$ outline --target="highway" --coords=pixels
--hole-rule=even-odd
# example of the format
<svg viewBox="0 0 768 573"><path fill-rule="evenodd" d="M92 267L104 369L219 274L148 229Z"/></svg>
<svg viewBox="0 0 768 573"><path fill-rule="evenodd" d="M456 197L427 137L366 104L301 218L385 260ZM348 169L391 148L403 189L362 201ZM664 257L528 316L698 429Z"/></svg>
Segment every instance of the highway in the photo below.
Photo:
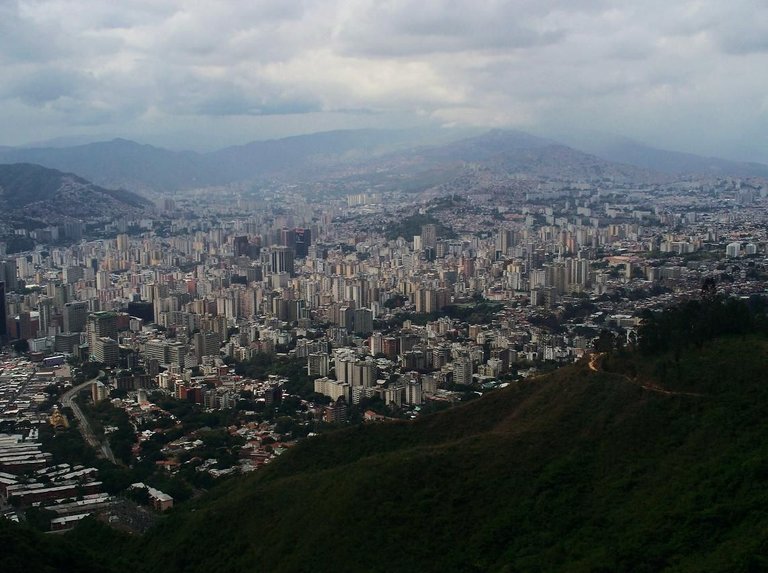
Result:
<svg viewBox="0 0 768 573"><path fill-rule="evenodd" d="M66 391L61 397L61 402L64 407L70 408L77 419L80 432L87 443L96 450L98 456L105 458L117 466L118 463L113 454L107 439L102 443L96 437L93 432L89 422L74 399L79 392L89 387L104 374L101 370L97 376Z"/></svg>

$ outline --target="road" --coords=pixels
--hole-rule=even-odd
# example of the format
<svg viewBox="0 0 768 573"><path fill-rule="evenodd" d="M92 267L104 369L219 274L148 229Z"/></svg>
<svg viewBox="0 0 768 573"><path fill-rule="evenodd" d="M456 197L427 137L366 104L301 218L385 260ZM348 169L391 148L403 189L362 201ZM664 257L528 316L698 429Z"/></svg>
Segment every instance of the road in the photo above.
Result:
<svg viewBox="0 0 768 573"><path fill-rule="evenodd" d="M93 432L87 417L83 414L78 404L74 399L79 392L89 387L103 375L102 371L97 376L72 388L64 393L61 398L62 405L71 409L78 422L79 429L84 439L90 446L94 448L99 456L105 458L117 466L117 462L106 439L103 443L98 440Z"/></svg>
<svg viewBox="0 0 768 573"><path fill-rule="evenodd" d="M599 360L603 353L594 353L590 355L590 356L588 365L589 369L595 372L599 372L598 363Z"/></svg>

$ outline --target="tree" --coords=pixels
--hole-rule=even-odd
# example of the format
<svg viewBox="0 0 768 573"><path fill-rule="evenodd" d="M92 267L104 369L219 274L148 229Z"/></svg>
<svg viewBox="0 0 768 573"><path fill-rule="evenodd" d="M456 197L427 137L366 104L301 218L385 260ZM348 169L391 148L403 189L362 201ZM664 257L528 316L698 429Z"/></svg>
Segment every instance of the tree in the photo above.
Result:
<svg viewBox="0 0 768 573"><path fill-rule="evenodd" d="M605 329L603 329L597 339L595 340L594 347L597 352L603 352L608 353L614 350L615 342L615 337L613 333Z"/></svg>
<svg viewBox="0 0 768 573"><path fill-rule="evenodd" d="M42 507L30 507L25 512L25 517L28 524L32 527L43 532L47 532L51 530L51 520L58 515L54 512L41 506Z"/></svg>
<svg viewBox="0 0 768 573"><path fill-rule="evenodd" d="M23 354L29 352L30 349L28 340L24 339L20 339L12 343L12 347L17 354Z"/></svg>

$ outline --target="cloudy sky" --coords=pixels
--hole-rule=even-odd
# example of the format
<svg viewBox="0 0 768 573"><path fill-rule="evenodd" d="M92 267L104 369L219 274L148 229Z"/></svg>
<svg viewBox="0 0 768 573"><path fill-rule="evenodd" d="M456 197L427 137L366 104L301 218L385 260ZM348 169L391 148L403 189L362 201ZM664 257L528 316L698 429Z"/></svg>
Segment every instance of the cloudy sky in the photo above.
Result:
<svg viewBox="0 0 768 573"><path fill-rule="evenodd" d="M512 127L543 133L590 129L629 136L661 147L768 162L768 3L763 0L646 0L615 2L600 0L456 0L452 1L324 0L122 0L112 3L89 0L0 0L0 144L15 145L66 136L123 137L179 148L211 148L259 139L339 128L437 125Z"/></svg>

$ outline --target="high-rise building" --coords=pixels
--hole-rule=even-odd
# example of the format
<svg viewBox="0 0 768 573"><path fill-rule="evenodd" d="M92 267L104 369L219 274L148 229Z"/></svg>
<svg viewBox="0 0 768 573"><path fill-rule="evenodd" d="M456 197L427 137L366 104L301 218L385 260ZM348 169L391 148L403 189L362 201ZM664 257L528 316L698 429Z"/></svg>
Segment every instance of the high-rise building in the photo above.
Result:
<svg viewBox="0 0 768 573"><path fill-rule="evenodd" d="M498 256L502 256L506 255L509 249L513 244L513 232L506 229L502 229L497 232L495 243L495 250Z"/></svg>
<svg viewBox="0 0 768 573"><path fill-rule="evenodd" d="M94 340L94 343L91 347L91 355L94 360L102 363L108 366L117 366L119 359L119 346L116 340L108 337L99 337Z"/></svg>
<svg viewBox="0 0 768 573"><path fill-rule="evenodd" d="M144 346L144 356L147 361L155 360L160 364L167 364L166 347L165 341L158 339L154 339L146 342Z"/></svg>
<svg viewBox="0 0 768 573"><path fill-rule="evenodd" d="M376 355L382 352L383 340L383 336L381 332L376 332L371 335L370 340L370 350L371 354Z"/></svg>
<svg viewBox="0 0 768 573"><path fill-rule="evenodd" d="M294 252L292 248L284 246L278 246L271 249L271 270L272 274L287 273L291 276L294 276Z"/></svg>
<svg viewBox="0 0 768 573"><path fill-rule="evenodd" d="M27 340L33 337L35 333L33 330L32 320L30 312L20 312L18 318L16 331L15 335L18 339Z"/></svg>
<svg viewBox="0 0 768 573"><path fill-rule="evenodd" d="M59 333L55 335L54 350L56 352L61 352L69 354L74 353L76 348L80 345L80 333L74 332L76 333Z"/></svg>
<svg viewBox="0 0 768 573"><path fill-rule="evenodd" d="M168 352L168 363L179 367L180 368L184 368L185 364L185 359L187 352L187 345L177 341L175 342L171 342L167 344Z"/></svg>
<svg viewBox="0 0 768 573"><path fill-rule="evenodd" d="M212 332L199 332L194 335L193 340L194 351L197 358L200 359L205 356L218 356L220 351L222 339L218 333Z"/></svg>
<svg viewBox="0 0 768 573"><path fill-rule="evenodd" d="M63 233L65 237L73 241L80 241L82 238L84 227L83 222L79 221L68 221L64 223L63 229Z"/></svg>
<svg viewBox="0 0 768 573"><path fill-rule="evenodd" d="M371 310L367 308L362 308L353 310L353 331L356 333L361 333L365 336L373 332L373 314Z"/></svg>
<svg viewBox="0 0 768 573"><path fill-rule="evenodd" d="M294 229L283 228L280 232L280 245L287 247L293 248L296 243L296 235Z"/></svg>
<svg viewBox="0 0 768 573"><path fill-rule="evenodd" d="M91 384L91 397L93 402L97 403L108 398L109 396L109 389L103 382L97 381Z"/></svg>
<svg viewBox="0 0 768 573"><path fill-rule="evenodd" d="M323 417L323 421L327 423L343 423L348 418L348 410L347 401L343 398L341 398L324 408Z"/></svg>
<svg viewBox="0 0 768 573"><path fill-rule="evenodd" d="M164 340L157 339L147 341L144 347L144 354L147 362L155 361L159 364L168 364L175 365L182 369L185 365L185 359L187 352L187 346L180 342L169 342Z"/></svg>
<svg viewBox="0 0 768 573"><path fill-rule="evenodd" d="M472 382L472 375L473 373L472 362L469 357L463 356L455 360L453 364L453 369L454 383L460 385L470 385Z"/></svg>
<svg viewBox="0 0 768 573"><path fill-rule="evenodd" d="M58 284L54 286L54 298L55 304L57 309L63 309L66 303L71 301L73 297L72 289L72 285L62 284Z"/></svg>
<svg viewBox="0 0 768 573"><path fill-rule="evenodd" d="M7 313L6 290L6 286L4 281L0 280L0 342L4 341L7 337L8 333L7 328Z"/></svg>
<svg viewBox="0 0 768 573"><path fill-rule="evenodd" d="M327 376L329 369L329 354L322 352L318 352L314 353L310 353L307 358L307 371L308 375L312 375Z"/></svg>
<svg viewBox="0 0 768 573"><path fill-rule="evenodd" d="M311 236L312 238L311 229L303 228L294 229L295 243L294 245L296 257L300 258L304 258L308 256L308 250L312 243Z"/></svg>
<svg viewBox="0 0 768 573"><path fill-rule="evenodd" d="M84 276L84 268L77 266L68 266L63 269L62 274L62 279L65 284L73 284L85 277Z"/></svg>
<svg viewBox="0 0 768 573"><path fill-rule="evenodd" d="M111 286L110 277L109 273L105 270L101 270L96 272L96 284L97 290L103 290L107 289Z"/></svg>
<svg viewBox="0 0 768 573"><path fill-rule="evenodd" d="M16 259L8 259L0 261L0 281L5 283L6 292L11 292L17 290L18 286L17 271L17 266Z"/></svg>
<svg viewBox="0 0 768 573"><path fill-rule="evenodd" d="M88 302L80 301L64 303L63 314L63 328L64 332L82 332L85 330L88 313Z"/></svg>
<svg viewBox="0 0 768 573"><path fill-rule="evenodd" d="M437 246L437 228L435 224L426 224L421 226L421 240L423 248L426 249L430 248L435 250Z"/></svg>
<svg viewBox="0 0 768 573"><path fill-rule="evenodd" d="M89 347L93 350L98 339L105 338L110 338L117 341L117 315L113 312L97 312L87 316L86 329Z"/></svg>
<svg viewBox="0 0 768 573"><path fill-rule="evenodd" d="M126 234L118 234L116 240L117 250L120 252L128 252L130 243L129 240L129 236Z"/></svg>
<svg viewBox="0 0 768 573"><path fill-rule="evenodd" d="M423 390L421 381L417 379L413 379L408 381L405 387L405 402L412 405L419 405L423 403Z"/></svg>
<svg viewBox="0 0 768 573"><path fill-rule="evenodd" d="M349 383L333 380L326 377L318 378L314 381L314 392L328 396L335 401L342 397L347 401L351 400L351 387Z"/></svg>
<svg viewBox="0 0 768 573"><path fill-rule="evenodd" d="M38 303L39 320L38 331L38 336L45 337L43 336L48 336L51 325L51 321L53 308L53 299L49 298L41 298Z"/></svg>
<svg viewBox="0 0 768 573"><path fill-rule="evenodd" d="M235 236L233 240L233 252L235 257L250 256L249 249L250 244L247 236Z"/></svg>
<svg viewBox="0 0 768 573"><path fill-rule="evenodd" d="M367 387L375 387L378 373L376 363L372 358L367 359L347 363L348 380L352 387L362 386Z"/></svg>

